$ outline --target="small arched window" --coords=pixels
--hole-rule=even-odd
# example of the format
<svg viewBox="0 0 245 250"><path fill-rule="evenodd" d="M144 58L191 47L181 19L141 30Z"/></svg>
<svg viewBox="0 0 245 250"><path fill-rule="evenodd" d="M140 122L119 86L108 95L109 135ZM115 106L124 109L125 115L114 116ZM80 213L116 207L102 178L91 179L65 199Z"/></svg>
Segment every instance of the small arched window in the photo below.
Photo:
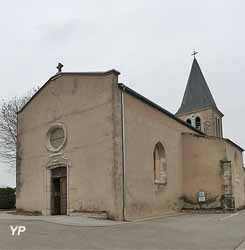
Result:
<svg viewBox="0 0 245 250"><path fill-rule="evenodd" d="M166 155L165 150L163 146L160 142L158 142L155 147L154 150L154 179L155 183L163 184L167 184L167 168Z"/></svg>
<svg viewBox="0 0 245 250"><path fill-rule="evenodd" d="M187 119L186 122L190 125L192 125L191 120L192 119Z"/></svg>
<svg viewBox="0 0 245 250"><path fill-rule="evenodd" d="M200 117L196 117L195 122L196 129L201 130L201 121Z"/></svg>

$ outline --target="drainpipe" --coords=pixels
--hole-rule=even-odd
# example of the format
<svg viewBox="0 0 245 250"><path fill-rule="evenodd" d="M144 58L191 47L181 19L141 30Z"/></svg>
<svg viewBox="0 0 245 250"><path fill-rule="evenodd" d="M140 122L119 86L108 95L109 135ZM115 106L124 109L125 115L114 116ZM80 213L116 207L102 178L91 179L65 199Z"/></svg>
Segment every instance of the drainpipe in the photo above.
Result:
<svg viewBox="0 0 245 250"><path fill-rule="evenodd" d="M124 99L124 95L125 87L123 87L121 91L121 115L122 133L122 167L123 177L122 175L123 183L123 219L125 222L126 218L126 158L125 141L125 110Z"/></svg>

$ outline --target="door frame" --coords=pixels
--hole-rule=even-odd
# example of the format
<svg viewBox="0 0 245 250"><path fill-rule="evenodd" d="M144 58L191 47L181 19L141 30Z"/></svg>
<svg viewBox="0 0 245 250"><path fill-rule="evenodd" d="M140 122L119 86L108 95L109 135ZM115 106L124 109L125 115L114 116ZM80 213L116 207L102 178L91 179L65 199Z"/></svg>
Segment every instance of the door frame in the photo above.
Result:
<svg viewBox="0 0 245 250"><path fill-rule="evenodd" d="M70 169L71 165L70 161L61 154L55 154L51 156L50 157L50 158L46 164L46 183L47 187L46 192L46 209L44 213L44 214L49 215L53 214L52 213L51 209L52 195L52 189L51 191L52 185L52 170L58 168L62 168L62 167L66 168L66 176L67 196L67 204L66 202L67 208L66 215L69 215L70 206L69 197L69 176L70 172L69 167Z"/></svg>
<svg viewBox="0 0 245 250"><path fill-rule="evenodd" d="M61 213L64 211L62 205L62 195L64 195L64 193L62 193L61 183L61 179L65 178L65 193L66 197L65 204L66 211L65 215L67 215L68 208L67 210L68 205L67 192L68 192L67 185L67 168L65 167L57 167L51 169L51 193L50 191L51 197L50 195L51 201L51 215L64 215L64 213ZM55 206L55 183L54 185L55 180L58 180L59 190L59 200L60 198L59 206L60 206L57 210L59 210L59 214L55 213L56 210Z"/></svg>

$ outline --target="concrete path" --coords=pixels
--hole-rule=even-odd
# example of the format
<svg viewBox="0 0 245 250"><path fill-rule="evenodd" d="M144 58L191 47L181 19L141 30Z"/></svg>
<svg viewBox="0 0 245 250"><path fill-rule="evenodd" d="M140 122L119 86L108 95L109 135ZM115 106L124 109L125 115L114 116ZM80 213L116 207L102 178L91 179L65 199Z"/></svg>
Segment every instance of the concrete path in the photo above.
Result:
<svg viewBox="0 0 245 250"><path fill-rule="evenodd" d="M74 214L70 216L35 216L15 215L14 212L16 211L7 211L1 210L3 211L0 211L0 221L2 220L1 219L5 219L19 221L40 221L58 224L62 225L73 226L90 227L109 226L121 224L129 223L131 222L119 221L114 221L106 219L101 219L91 218L87 216L87 214L74 215ZM162 216L147 218L135 220L134 222L139 222L146 221L163 218L175 216L180 216L185 214L183 213L171 212L167 212L162 215Z"/></svg>
<svg viewBox="0 0 245 250"><path fill-rule="evenodd" d="M180 216L149 220L138 222L123 223L111 222L106 221L106 223L113 223L109 226L102 221L98 221L91 227L89 223L77 226L76 221L79 218L69 218L69 220L74 220L74 225L60 224L60 221L68 219L59 216L59 223L56 223L56 218L46 218L40 219L18 216L0 215L0 249L8 249L15 250L20 249L31 250L67 249L71 250L84 249L88 250L97 249L110 249L123 250L130 249L151 250L155 249L178 250L245 250L245 211L239 211L238 213L230 214L189 214ZM27 230L19 235L12 236L11 227L24 226ZM103 226L97 225L101 222ZM50 224L50 219L54 220Z"/></svg>
<svg viewBox="0 0 245 250"><path fill-rule="evenodd" d="M126 222L120 222L110 220L106 220L89 218L85 216L31 216L15 215L2 212L1 214L0 212L0 222L1 224L1 220L18 221L36 221L45 222L63 225L72 226L79 226L92 227L109 226L121 224Z"/></svg>

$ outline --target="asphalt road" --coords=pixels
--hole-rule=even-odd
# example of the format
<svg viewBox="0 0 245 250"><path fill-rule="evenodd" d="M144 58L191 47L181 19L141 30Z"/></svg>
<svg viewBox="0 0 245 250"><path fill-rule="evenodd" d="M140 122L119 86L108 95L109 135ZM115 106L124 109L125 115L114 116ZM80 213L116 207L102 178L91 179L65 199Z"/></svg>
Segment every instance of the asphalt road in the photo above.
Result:
<svg viewBox="0 0 245 250"><path fill-rule="evenodd" d="M232 214L191 214L139 222L111 225L96 227L85 227L62 225L41 221L25 221L3 218L0 219L0 249L95 249L177 249L181 250L188 249L223 249L221 250L245 249L245 211L239 211L238 213ZM26 227L26 232L21 233L20 236L12 236L10 226L22 225Z"/></svg>

